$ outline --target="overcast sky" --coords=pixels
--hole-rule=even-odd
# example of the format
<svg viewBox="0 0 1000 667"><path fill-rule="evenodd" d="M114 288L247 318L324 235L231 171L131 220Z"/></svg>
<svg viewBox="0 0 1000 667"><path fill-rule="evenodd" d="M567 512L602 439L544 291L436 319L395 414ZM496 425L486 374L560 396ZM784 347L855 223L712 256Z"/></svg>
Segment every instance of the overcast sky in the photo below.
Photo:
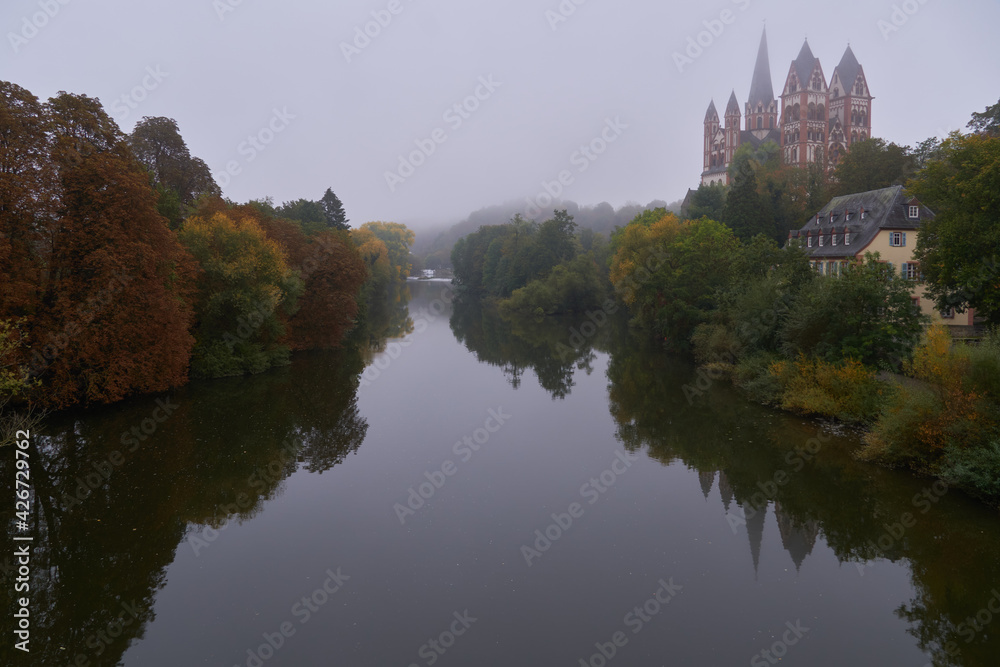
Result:
<svg viewBox="0 0 1000 667"><path fill-rule="evenodd" d="M864 69L873 95L873 135L906 145L965 126L971 114L1000 99L1000 4L995 0L846 0L818 3L777 0L711 0L699 3L656 0L514 0L486 3L450 0L3 0L0 10L2 75L44 99L62 90L99 97L126 132L144 115L175 118L192 152L206 161L229 197L239 201L271 195L277 202L302 197L317 199L329 185L341 198L354 226L370 220L400 221L416 226L455 222L479 207L538 195L564 171L563 197L585 204L678 199L699 181L703 117L712 97L722 112L733 87L742 107L746 100L761 30L766 20L774 92L779 95L790 65L807 37L829 80L849 41ZM679 66L676 58L705 30L702 52ZM418 150L418 140L431 156L415 155L416 169L400 168L400 158ZM602 154L577 152L582 145L600 147L608 139Z"/></svg>

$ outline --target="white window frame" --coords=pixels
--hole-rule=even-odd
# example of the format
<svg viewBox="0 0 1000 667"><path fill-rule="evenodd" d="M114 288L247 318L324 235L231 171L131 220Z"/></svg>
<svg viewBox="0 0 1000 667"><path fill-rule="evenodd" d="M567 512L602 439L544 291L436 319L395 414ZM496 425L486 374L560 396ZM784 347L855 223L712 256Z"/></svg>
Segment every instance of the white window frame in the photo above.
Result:
<svg viewBox="0 0 1000 667"><path fill-rule="evenodd" d="M837 236L835 231L834 229L831 233L831 245L833 246L837 246Z"/></svg>
<svg viewBox="0 0 1000 667"><path fill-rule="evenodd" d="M911 205L909 208L909 219L919 219L919 206L915 206Z"/></svg>
<svg viewBox="0 0 1000 667"><path fill-rule="evenodd" d="M850 231L847 229L845 229L844 236L844 245L847 246L851 245L850 238Z"/></svg>
<svg viewBox="0 0 1000 667"><path fill-rule="evenodd" d="M824 236L822 232L822 230L820 230L820 232L818 236L818 247L824 247Z"/></svg>
<svg viewBox="0 0 1000 667"><path fill-rule="evenodd" d="M890 247L905 247L906 243L906 238L904 232L890 232Z"/></svg>

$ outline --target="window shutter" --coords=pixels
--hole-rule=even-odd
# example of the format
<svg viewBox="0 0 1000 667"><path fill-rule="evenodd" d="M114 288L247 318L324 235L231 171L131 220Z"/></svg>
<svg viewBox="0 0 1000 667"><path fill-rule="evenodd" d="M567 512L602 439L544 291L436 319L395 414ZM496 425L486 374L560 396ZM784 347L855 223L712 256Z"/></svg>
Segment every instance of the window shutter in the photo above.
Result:
<svg viewBox="0 0 1000 667"><path fill-rule="evenodd" d="M901 244L904 248L906 245L906 234L905 231L902 235L902 244Z"/></svg>

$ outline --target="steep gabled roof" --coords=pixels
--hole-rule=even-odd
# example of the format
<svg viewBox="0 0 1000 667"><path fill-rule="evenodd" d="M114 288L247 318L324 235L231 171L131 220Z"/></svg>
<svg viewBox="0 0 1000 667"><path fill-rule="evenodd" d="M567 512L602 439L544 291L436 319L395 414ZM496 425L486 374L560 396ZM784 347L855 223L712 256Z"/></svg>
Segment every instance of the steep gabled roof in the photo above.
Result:
<svg viewBox="0 0 1000 667"><path fill-rule="evenodd" d="M749 107L754 108L759 101L766 108L774 99L769 63L766 34L766 28L762 34L748 100Z"/></svg>
<svg viewBox="0 0 1000 667"><path fill-rule="evenodd" d="M734 114L740 114L740 110L735 91L733 91L730 98L726 111L726 117Z"/></svg>
<svg viewBox="0 0 1000 667"><path fill-rule="evenodd" d="M816 59L806 41L793 64L801 86L807 87L809 83Z"/></svg>
<svg viewBox="0 0 1000 667"><path fill-rule="evenodd" d="M808 233L816 234L818 230L827 236L834 228L841 234L846 226L851 232L851 246L815 246L806 250L814 257L834 257L853 256L868 246L881 230L918 230L922 220L935 218L934 212L921 205L920 220L909 219L907 212L909 200L904 195L902 185L887 188L835 197L818 212L820 222L818 226L814 215L793 237L804 236ZM846 220L844 213L851 213L851 220ZM861 219L860 212L864 208L865 220ZM837 214L831 223L830 217L831 213Z"/></svg>
<svg viewBox="0 0 1000 667"><path fill-rule="evenodd" d="M857 78L860 69L860 65L853 52L849 45L835 71L839 73L839 77L841 82L849 92Z"/></svg>
<svg viewBox="0 0 1000 667"><path fill-rule="evenodd" d="M713 120L718 120L718 114L716 108L714 104L714 100L712 100L708 108L705 119L706 122Z"/></svg>

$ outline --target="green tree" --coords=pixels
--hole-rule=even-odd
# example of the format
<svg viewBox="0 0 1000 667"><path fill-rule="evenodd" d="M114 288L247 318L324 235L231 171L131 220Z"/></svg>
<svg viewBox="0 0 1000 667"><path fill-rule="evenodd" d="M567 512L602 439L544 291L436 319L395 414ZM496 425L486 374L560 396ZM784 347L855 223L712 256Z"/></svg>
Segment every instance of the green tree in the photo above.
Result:
<svg viewBox="0 0 1000 667"><path fill-rule="evenodd" d="M879 138L872 138L853 144L841 159L834 172L836 183L834 187L834 196L870 191L904 183L913 172L914 160L906 147L902 147Z"/></svg>
<svg viewBox="0 0 1000 667"><path fill-rule="evenodd" d="M710 185L701 184L693 195L686 215L686 219L696 220L705 217L721 221L727 193L727 187L717 183Z"/></svg>
<svg viewBox="0 0 1000 667"><path fill-rule="evenodd" d="M923 220L915 254L928 285L929 293L941 308L953 307L960 311L971 308L994 324L1000 324L1000 137L983 134L964 136L955 134L944 142L939 149L939 158L928 163L909 184L909 190L936 213L935 218Z"/></svg>
<svg viewBox="0 0 1000 667"><path fill-rule="evenodd" d="M324 194L320 202L327 225L333 228L345 231L349 229L349 221L344 210L342 202L329 187Z"/></svg>
<svg viewBox="0 0 1000 667"><path fill-rule="evenodd" d="M160 195L159 212L170 220L171 228L178 228L183 217L198 198L204 195L220 196L221 192L206 164L199 158L191 156L189 149L181 136L175 120L163 117L144 117L135 127L129 138L129 144L136 157L150 173Z"/></svg>
<svg viewBox="0 0 1000 667"><path fill-rule="evenodd" d="M298 222L307 233L312 235L328 228L326 217L321 203L303 199L285 202L274 210L274 216Z"/></svg>
<svg viewBox="0 0 1000 667"><path fill-rule="evenodd" d="M973 113L971 121L968 123L968 127L977 133L982 133L996 136L1000 131L1000 100L997 103L989 107L982 113Z"/></svg>
<svg viewBox="0 0 1000 667"><path fill-rule="evenodd" d="M196 336L192 370L199 377L219 377L261 372L273 366L287 362L290 351L282 342L285 331L282 316L293 316L303 286L300 278L288 269L286 254L276 241L269 239L254 217L232 212L216 213L208 218L193 216L186 221L179 232L179 238L199 263Z"/></svg>
<svg viewBox="0 0 1000 667"><path fill-rule="evenodd" d="M924 317L913 303L911 291L912 283L896 275L891 264L880 262L878 254L867 253L863 261L848 264L841 276L813 280L801 292L788 315L781 334L785 353L791 356L803 354L832 362L850 358L870 365L890 363L897 367L910 355L921 334Z"/></svg>
<svg viewBox="0 0 1000 667"><path fill-rule="evenodd" d="M686 350L692 330L706 319L715 307L718 291L728 284L731 276L732 264L739 242L727 226L709 219L682 223L671 213L652 225L630 224L625 228L612 261L610 277L616 291L629 308L636 324L664 338L670 346Z"/></svg>
<svg viewBox="0 0 1000 667"><path fill-rule="evenodd" d="M770 202L758 192L758 183L757 172L752 162L746 159L735 173L735 179L727 195L722 215L722 221L733 231L738 239L748 240L760 233L773 238L776 234L775 224L770 212Z"/></svg>

